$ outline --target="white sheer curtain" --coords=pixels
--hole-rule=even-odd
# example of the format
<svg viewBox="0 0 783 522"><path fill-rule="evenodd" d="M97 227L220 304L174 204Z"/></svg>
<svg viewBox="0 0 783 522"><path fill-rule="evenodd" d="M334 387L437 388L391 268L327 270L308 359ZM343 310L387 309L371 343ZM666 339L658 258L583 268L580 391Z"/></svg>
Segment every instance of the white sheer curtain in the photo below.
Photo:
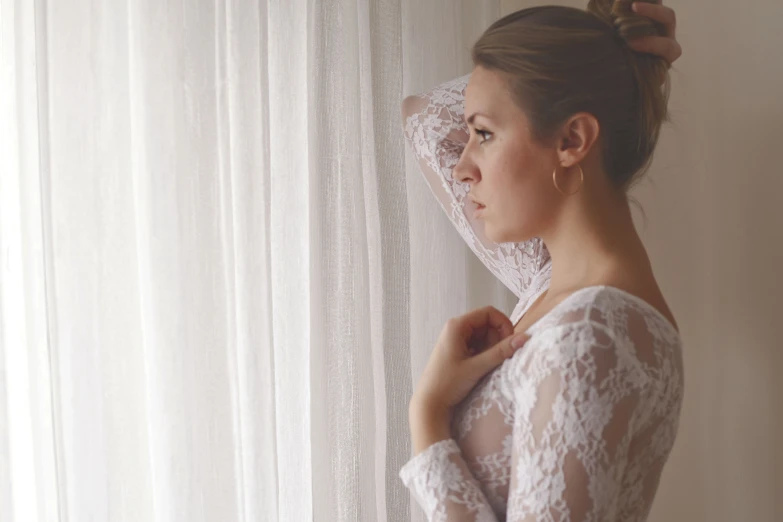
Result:
<svg viewBox="0 0 783 522"><path fill-rule="evenodd" d="M403 97L470 71L469 45L500 13L499 2L317 0L172 2L167 0L63 2L0 0L0 248L0 518L4 521L377 521L424 520L396 474L410 455L406 402L445 319L490 302L510 312L512 295L478 264L433 200L403 144L399 105Z"/></svg>

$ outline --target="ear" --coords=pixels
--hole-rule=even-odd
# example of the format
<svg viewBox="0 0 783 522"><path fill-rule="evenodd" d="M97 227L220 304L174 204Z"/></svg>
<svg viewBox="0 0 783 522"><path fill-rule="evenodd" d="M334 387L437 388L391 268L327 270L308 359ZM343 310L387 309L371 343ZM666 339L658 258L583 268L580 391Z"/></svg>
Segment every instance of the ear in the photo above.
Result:
<svg viewBox="0 0 783 522"><path fill-rule="evenodd" d="M558 148L557 152L560 164L566 167L581 163L591 150L598 142L600 131L600 126L598 121L592 114L585 112L580 112L571 116L563 126L558 139Z"/></svg>

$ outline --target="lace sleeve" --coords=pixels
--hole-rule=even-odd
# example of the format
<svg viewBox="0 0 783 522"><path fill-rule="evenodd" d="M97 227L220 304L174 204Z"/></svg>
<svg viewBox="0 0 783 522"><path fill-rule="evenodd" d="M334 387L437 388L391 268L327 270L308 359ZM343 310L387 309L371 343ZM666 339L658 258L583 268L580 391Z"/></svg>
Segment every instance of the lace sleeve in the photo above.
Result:
<svg viewBox="0 0 783 522"><path fill-rule="evenodd" d="M499 522L479 484L468 468L461 451L455 439L447 439L433 444L407 462L400 471L399 476L426 514L428 522Z"/></svg>
<svg viewBox="0 0 783 522"><path fill-rule="evenodd" d="M512 360L509 376L509 385L513 391L515 412L512 439L511 471L507 512L507 522L526 522L553 520L573 522L619 520L617 510L622 501L618 496L627 464L631 438L641 420L648 379L635 356L619 347L609 329L586 319L576 323L551 328L536 334Z"/></svg>
<svg viewBox="0 0 783 522"><path fill-rule="evenodd" d="M464 92L470 76L469 74L437 86L428 93L410 96L404 100L402 109L405 139L416 157L425 181L450 220L471 249L491 272L497 277L519 298L530 285L533 277L551 257L540 237L519 243L495 243L484 236L482 224L473 218L474 204L466 196L470 188L469 184L452 179L452 169L456 165L469 138L469 128L464 120Z"/></svg>

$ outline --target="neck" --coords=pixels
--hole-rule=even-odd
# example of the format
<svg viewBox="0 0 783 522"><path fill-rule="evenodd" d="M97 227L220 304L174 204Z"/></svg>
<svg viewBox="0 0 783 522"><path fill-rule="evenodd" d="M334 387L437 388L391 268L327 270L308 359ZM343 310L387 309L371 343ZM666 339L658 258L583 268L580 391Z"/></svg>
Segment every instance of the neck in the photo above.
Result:
<svg viewBox="0 0 783 522"><path fill-rule="evenodd" d="M548 294L553 295L563 292L570 292L582 287L604 284L608 281L615 281L632 270L636 273L651 270L648 256L635 227L629 203L625 195L608 190L594 190L591 194L584 188L566 199L550 227L540 235L552 256L552 275Z"/></svg>

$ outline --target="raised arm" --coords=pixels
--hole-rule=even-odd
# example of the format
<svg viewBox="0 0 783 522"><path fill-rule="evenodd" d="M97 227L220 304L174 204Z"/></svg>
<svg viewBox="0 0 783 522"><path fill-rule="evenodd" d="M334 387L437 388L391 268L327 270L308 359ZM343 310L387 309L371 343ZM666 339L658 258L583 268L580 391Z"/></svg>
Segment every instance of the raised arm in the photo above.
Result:
<svg viewBox="0 0 783 522"><path fill-rule="evenodd" d="M468 184L452 179L452 169L456 165L469 138L469 129L464 119L464 94L470 74L439 84L427 93L409 96L403 101L402 110L405 137L409 147L416 157L426 183L452 223L468 245L487 268L507 286L520 299L530 284L534 275L551 261L549 254L541 238L536 238L520 243L494 243L483 234L483 224L472 217L474 205L466 196L470 188Z"/></svg>

